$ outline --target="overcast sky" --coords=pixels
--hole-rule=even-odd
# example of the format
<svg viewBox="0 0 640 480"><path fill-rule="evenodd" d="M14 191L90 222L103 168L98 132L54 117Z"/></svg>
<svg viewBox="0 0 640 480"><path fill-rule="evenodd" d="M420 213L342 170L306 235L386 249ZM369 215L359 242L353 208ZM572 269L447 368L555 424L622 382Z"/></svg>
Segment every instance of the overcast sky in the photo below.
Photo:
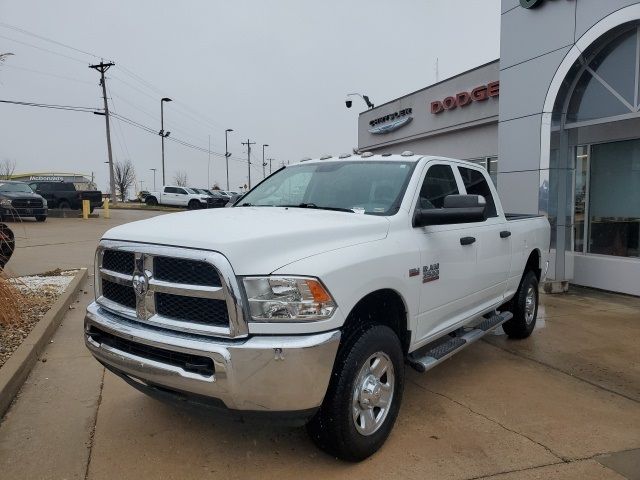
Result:
<svg viewBox="0 0 640 480"><path fill-rule="evenodd" d="M206 149L210 134L213 152L224 153L224 129L234 128L229 137L231 189L247 182L246 148L239 142L254 141L252 179L262 178L262 144L268 144L266 158L275 158L274 164L331 153L350 152L357 144L357 114L365 105L356 101L350 111L344 107L345 94L356 91L368 95L377 105L435 82L435 62L439 57L440 80L499 57L500 0L292 0L180 1L0 0L0 52L14 53L0 69L0 99L102 108L97 72L87 67L98 59L6 27L11 25L116 62L107 76L113 111L158 131L160 127L160 99L164 94L175 101L165 105L165 129L177 138ZM108 175L104 117L89 114L0 104L0 157L17 161L17 172L63 171L95 174L99 188L106 191ZM145 190L154 186L152 168L158 168L157 186L161 185L161 138L112 118L112 143L116 160L131 159ZM169 141L166 145L167 183L172 183L176 170L186 170L191 186L207 185L207 154ZM212 155L210 182L225 186L224 158Z"/></svg>

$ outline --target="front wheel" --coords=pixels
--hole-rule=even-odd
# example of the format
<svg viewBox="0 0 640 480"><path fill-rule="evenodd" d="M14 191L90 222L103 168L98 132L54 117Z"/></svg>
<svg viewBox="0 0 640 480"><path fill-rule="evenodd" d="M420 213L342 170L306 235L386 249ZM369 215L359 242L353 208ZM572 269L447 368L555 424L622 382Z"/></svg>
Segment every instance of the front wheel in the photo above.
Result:
<svg viewBox="0 0 640 480"><path fill-rule="evenodd" d="M510 308L513 315L513 318L502 325L505 332L510 338L521 339L529 337L533 331L536 323L538 307L538 279L534 272L529 271L524 274L515 296L510 303Z"/></svg>
<svg viewBox="0 0 640 480"><path fill-rule="evenodd" d="M201 208L201 203L197 200L191 200L188 204L188 209L191 210L195 210Z"/></svg>
<svg viewBox="0 0 640 480"><path fill-rule="evenodd" d="M329 387L322 406L318 412L307 425L308 432L315 443L322 449L344 460L351 461L361 461L376 452L383 444L391 432L399 411L404 387L404 365L402 348L398 337L389 327L379 325L370 327L359 336L349 340L340 349Z"/></svg>
<svg viewBox="0 0 640 480"><path fill-rule="evenodd" d="M46 215L39 215L35 217L37 222L42 222L46 221L47 217Z"/></svg>

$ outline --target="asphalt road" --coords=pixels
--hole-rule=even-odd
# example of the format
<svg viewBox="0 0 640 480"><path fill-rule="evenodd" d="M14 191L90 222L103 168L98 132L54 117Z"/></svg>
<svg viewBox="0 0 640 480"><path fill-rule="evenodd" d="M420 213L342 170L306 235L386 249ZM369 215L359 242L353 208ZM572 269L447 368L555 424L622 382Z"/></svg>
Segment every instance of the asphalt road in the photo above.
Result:
<svg viewBox="0 0 640 480"><path fill-rule="evenodd" d="M146 397L101 367L85 350L82 339L83 310L92 298L92 276L68 315L0 426L0 477L10 479L55 478L130 479L272 478L280 480L306 478L525 479L574 479L587 480L640 479L640 299L575 289L568 295L542 296L538 328L529 340L514 342L499 334L477 343L425 375L408 370L404 402L395 428L382 451L360 464L346 464L317 451L302 429L256 423L240 423L223 416L207 416L186 412ZM91 266L97 239L109 226L150 216L148 212L114 211L112 220L51 219L44 224L27 224L17 229L19 241L17 252L9 265L14 273L29 273L61 267Z"/></svg>

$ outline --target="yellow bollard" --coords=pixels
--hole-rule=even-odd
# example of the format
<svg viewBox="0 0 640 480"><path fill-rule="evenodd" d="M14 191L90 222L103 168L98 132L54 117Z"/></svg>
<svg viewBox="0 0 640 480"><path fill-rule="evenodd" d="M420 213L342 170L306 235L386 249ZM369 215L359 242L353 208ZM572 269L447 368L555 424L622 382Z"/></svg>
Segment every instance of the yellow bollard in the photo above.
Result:
<svg viewBox="0 0 640 480"><path fill-rule="evenodd" d="M82 200L82 215L83 219L87 219L89 218L90 208L90 201L85 199L86 200Z"/></svg>
<svg viewBox="0 0 640 480"><path fill-rule="evenodd" d="M109 198L106 198L103 203L104 214L104 218L106 219L110 219L109 200Z"/></svg>

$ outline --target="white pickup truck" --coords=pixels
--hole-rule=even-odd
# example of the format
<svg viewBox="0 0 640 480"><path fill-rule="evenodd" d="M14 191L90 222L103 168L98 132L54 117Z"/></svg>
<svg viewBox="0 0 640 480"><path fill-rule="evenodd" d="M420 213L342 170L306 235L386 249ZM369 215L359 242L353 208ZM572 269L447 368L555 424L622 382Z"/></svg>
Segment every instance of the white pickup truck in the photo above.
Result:
<svg viewBox="0 0 640 480"><path fill-rule="evenodd" d="M421 372L431 368L500 325L510 338L528 338L536 322L539 280L546 274L550 229L545 216L506 216L487 172L473 163L408 153L400 155L360 155L323 158L283 167L246 194L231 208L166 215L113 228L101 239L95 259L96 301L88 307L85 322L85 344L100 362L139 390L156 397L207 406L222 407L245 416L258 411L304 421L317 446L345 460L359 461L380 449L393 427L402 401L406 363Z"/></svg>
<svg viewBox="0 0 640 480"><path fill-rule="evenodd" d="M211 196L200 193L190 188L178 186L163 186L160 191L149 192L144 199L146 204L152 206L160 205L171 206L185 207L191 210L203 208L209 208L213 202Z"/></svg>

